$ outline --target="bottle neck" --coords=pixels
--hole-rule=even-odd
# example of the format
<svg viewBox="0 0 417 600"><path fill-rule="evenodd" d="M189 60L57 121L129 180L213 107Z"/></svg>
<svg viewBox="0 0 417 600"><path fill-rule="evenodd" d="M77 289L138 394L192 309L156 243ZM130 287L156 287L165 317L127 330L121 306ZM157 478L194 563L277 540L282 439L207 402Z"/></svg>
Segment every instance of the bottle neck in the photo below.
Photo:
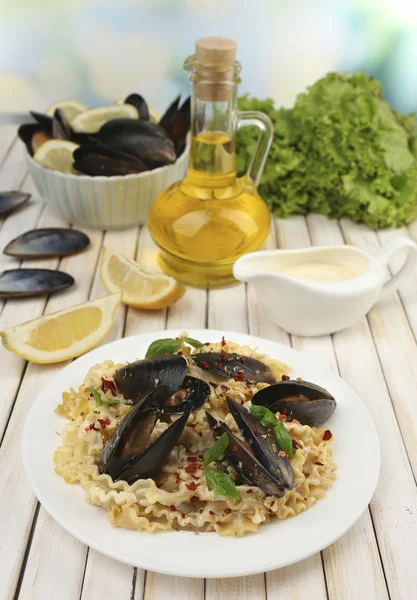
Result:
<svg viewBox="0 0 417 600"><path fill-rule="evenodd" d="M199 89L200 83L197 79L192 84L191 113L191 142L189 167L187 175L187 181L195 186L214 188L232 186L236 178L235 140L237 117L236 105L237 99L237 83L231 81L223 85L222 99L214 101L206 99L211 95L205 91Z"/></svg>

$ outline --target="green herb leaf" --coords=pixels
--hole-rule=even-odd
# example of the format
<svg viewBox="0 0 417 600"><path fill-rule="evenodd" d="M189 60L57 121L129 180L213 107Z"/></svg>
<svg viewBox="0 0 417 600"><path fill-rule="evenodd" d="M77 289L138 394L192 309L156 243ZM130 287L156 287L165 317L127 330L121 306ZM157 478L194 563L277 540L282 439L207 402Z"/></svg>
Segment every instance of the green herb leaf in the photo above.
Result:
<svg viewBox="0 0 417 600"><path fill-rule="evenodd" d="M229 443L229 439L226 433L223 433L217 440L214 445L209 448L203 455L204 461L204 465L207 466L212 462L217 460L223 454Z"/></svg>
<svg viewBox="0 0 417 600"><path fill-rule="evenodd" d="M157 340L151 343L144 358L156 358L165 354L165 353L174 354L181 348L182 344L186 343L196 348L203 346L201 342L192 338L187 337L179 340L172 338L165 338Z"/></svg>
<svg viewBox="0 0 417 600"><path fill-rule="evenodd" d="M204 470L208 486L215 492L219 494L224 496L233 498L240 499L240 495L234 483L227 474L220 470L216 469L206 466Z"/></svg>
<svg viewBox="0 0 417 600"><path fill-rule="evenodd" d="M105 406L103 405L109 406L113 406L119 403L119 400L103 400L100 395L98 391L93 387L90 387L90 391L93 395L95 399L98 406Z"/></svg>
<svg viewBox="0 0 417 600"><path fill-rule="evenodd" d="M274 432L275 438L281 448L288 456L292 456L292 439L283 424L278 420L278 423L274 427Z"/></svg>
<svg viewBox="0 0 417 600"><path fill-rule="evenodd" d="M182 343L186 343L196 348L202 347L204 344L201 342L193 338L188 337L181 339Z"/></svg>
<svg viewBox="0 0 417 600"><path fill-rule="evenodd" d="M262 423L265 427L273 426L275 438L279 446L288 456L292 456L292 439L285 427L277 418L275 414L264 406L256 405L252 405L250 409L251 415Z"/></svg>
<svg viewBox="0 0 417 600"><path fill-rule="evenodd" d="M252 405L250 408L250 412L253 417L259 421L265 426L275 426L278 420L275 414L267 408L263 406L259 405Z"/></svg>

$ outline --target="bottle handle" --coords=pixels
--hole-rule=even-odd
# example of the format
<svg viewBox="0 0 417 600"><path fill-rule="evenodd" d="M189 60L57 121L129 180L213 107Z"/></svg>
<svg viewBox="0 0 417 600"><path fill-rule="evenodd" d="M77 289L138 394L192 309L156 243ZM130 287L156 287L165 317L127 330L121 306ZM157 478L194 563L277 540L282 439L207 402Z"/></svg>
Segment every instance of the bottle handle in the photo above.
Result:
<svg viewBox="0 0 417 600"><path fill-rule="evenodd" d="M259 185L266 161L272 142L274 132L274 128L271 119L264 113L257 111L239 111L237 117L237 129L249 126L256 126L260 131L256 147L247 170L246 176L255 186Z"/></svg>
<svg viewBox="0 0 417 600"><path fill-rule="evenodd" d="M377 256L377 259L382 263L387 266L390 259L399 249L407 249L407 254L404 263L398 272L383 285L382 292L384 296L396 290L406 278L410 276L413 271L416 272L417 262L417 246L411 239L401 236L401 237L394 239L383 247Z"/></svg>

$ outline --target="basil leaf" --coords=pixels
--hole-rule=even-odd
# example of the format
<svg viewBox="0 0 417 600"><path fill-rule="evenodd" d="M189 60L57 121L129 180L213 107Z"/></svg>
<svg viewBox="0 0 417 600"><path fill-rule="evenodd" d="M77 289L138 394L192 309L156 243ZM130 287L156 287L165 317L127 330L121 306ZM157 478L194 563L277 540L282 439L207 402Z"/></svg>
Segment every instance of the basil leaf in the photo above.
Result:
<svg viewBox="0 0 417 600"><path fill-rule="evenodd" d="M240 495L234 483L227 474L220 470L216 469L206 466L204 469L207 483L210 489L219 494L224 496L233 498L240 499Z"/></svg>
<svg viewBox="0 0 417 600"><path fill-rule="evenodd" d="M269 425L275 426L278 420L275 414L267 408L263 406L257 405L252 405L250 408L250 412L253 417L259 421L265 426L271 426Z"/></svg>
<svg viewBox="0 0 417 600"><path fill-rule="evenodd" d="M265 427L273 426L274 430L274 436L281 449L286 452L287 456L292 456L292 440L284 425L279 420L274 413L265 407L257 405L252 405L250 409L251 415L262 423Z"/></svg>
<svg viewBox="0 0 417 600"><path fill-rule="evenodd" d="M193 338L187 337L180 340L184 343L186 343L194 347L194 348L198 348L203 346L205 345L201 342Z"/></svg>
<svg viewBox="0 0 417 600"><path fill-rule="evenodd" d="M204 463L205 466L209 465L211 462L215 461L223 454L229 443L229 439L226 433L223 433L217 440L214 445L209 448L203 455Z"/></svg>
<svg viewBox="0 0 417 600"><path fill-rule="evenodd" d="M290 435L287 431L284 425L279 421L274 427L274 432L275 438L278 443L280 447L288 456L292 456L292 439Z"/></svg>
<svg viewBox="0 0 417 600"><path fill-rule="evenodd" d="M114 406L114 405L119 403L119 400L103 400L100 395L98 391L93 387L90 387L90 391L93 395L98 406L103 406L105 405L110 406Z"/></svg>
<svg viewBox="0 0 417 600"><path fill-rule="evenodd" d="M165 338L156 340L150 344L150 345L144 358L155 358L164 355L167 351L167 353L172 354L176 352L180 349L182 342L181 340L176 340L173 338Z"/></svg>

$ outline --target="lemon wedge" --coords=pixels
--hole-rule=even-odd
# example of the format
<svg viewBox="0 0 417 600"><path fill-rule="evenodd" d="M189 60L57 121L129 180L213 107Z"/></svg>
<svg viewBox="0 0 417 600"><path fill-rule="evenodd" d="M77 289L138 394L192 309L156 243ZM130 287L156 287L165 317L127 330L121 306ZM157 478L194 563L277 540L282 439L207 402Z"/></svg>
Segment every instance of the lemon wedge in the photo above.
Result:
<svg viewBox="0 0 417 600"><path fill-rule="evenodd" d="M74 173L73 164L74 160L73 153L79 146L72 142L64 140L55 139L53 140L49 140L41 144L36 151L33 157L33 159L45 167L54 170L60 171L66 173Z"/></svg>
<svg viewBox="0 0 417 600"><path fill-rule="evenodd" d="M122 292L122 302L132 307L150 310L155 310L167 307L179 300L185 293L186 287L167 275L147 269L136 262L121 255L110 251L104 248L100 271L102 282L111 293Z"/></svg>
<svg viewBox="0 0 417 600"><path fill-rule="evenodd" d="M115 105L87 110L79 114L72 120L71 125L72 129L76 132L91 133L97 133L103 124L110 120L121 118L129 118L136 119L139 117L137 109L133 106L128 104L124 104L120 105Z"/></svg>
<svg viewBox="0 0 417 600"><path fill-rule="evenodd" d="M64 361L79 356L92 348L100 342L109 331L113 323L115 311L121 300L121 294L118 293L93 301L78 305L35 319L0 332L3 345L9 350L22 358L35 363L54 363Z"/></svg>
<svg viewBox="0 0 417 600"><path fill-rule="evenodd" d="M56 109L61 109L63 112L66 118L70 123L77 115L85 111L89 108L83 103L76 100L69 99L57 100L59 101L54 102L46 109L45 114L52 117L54 114Z"/></svg>

